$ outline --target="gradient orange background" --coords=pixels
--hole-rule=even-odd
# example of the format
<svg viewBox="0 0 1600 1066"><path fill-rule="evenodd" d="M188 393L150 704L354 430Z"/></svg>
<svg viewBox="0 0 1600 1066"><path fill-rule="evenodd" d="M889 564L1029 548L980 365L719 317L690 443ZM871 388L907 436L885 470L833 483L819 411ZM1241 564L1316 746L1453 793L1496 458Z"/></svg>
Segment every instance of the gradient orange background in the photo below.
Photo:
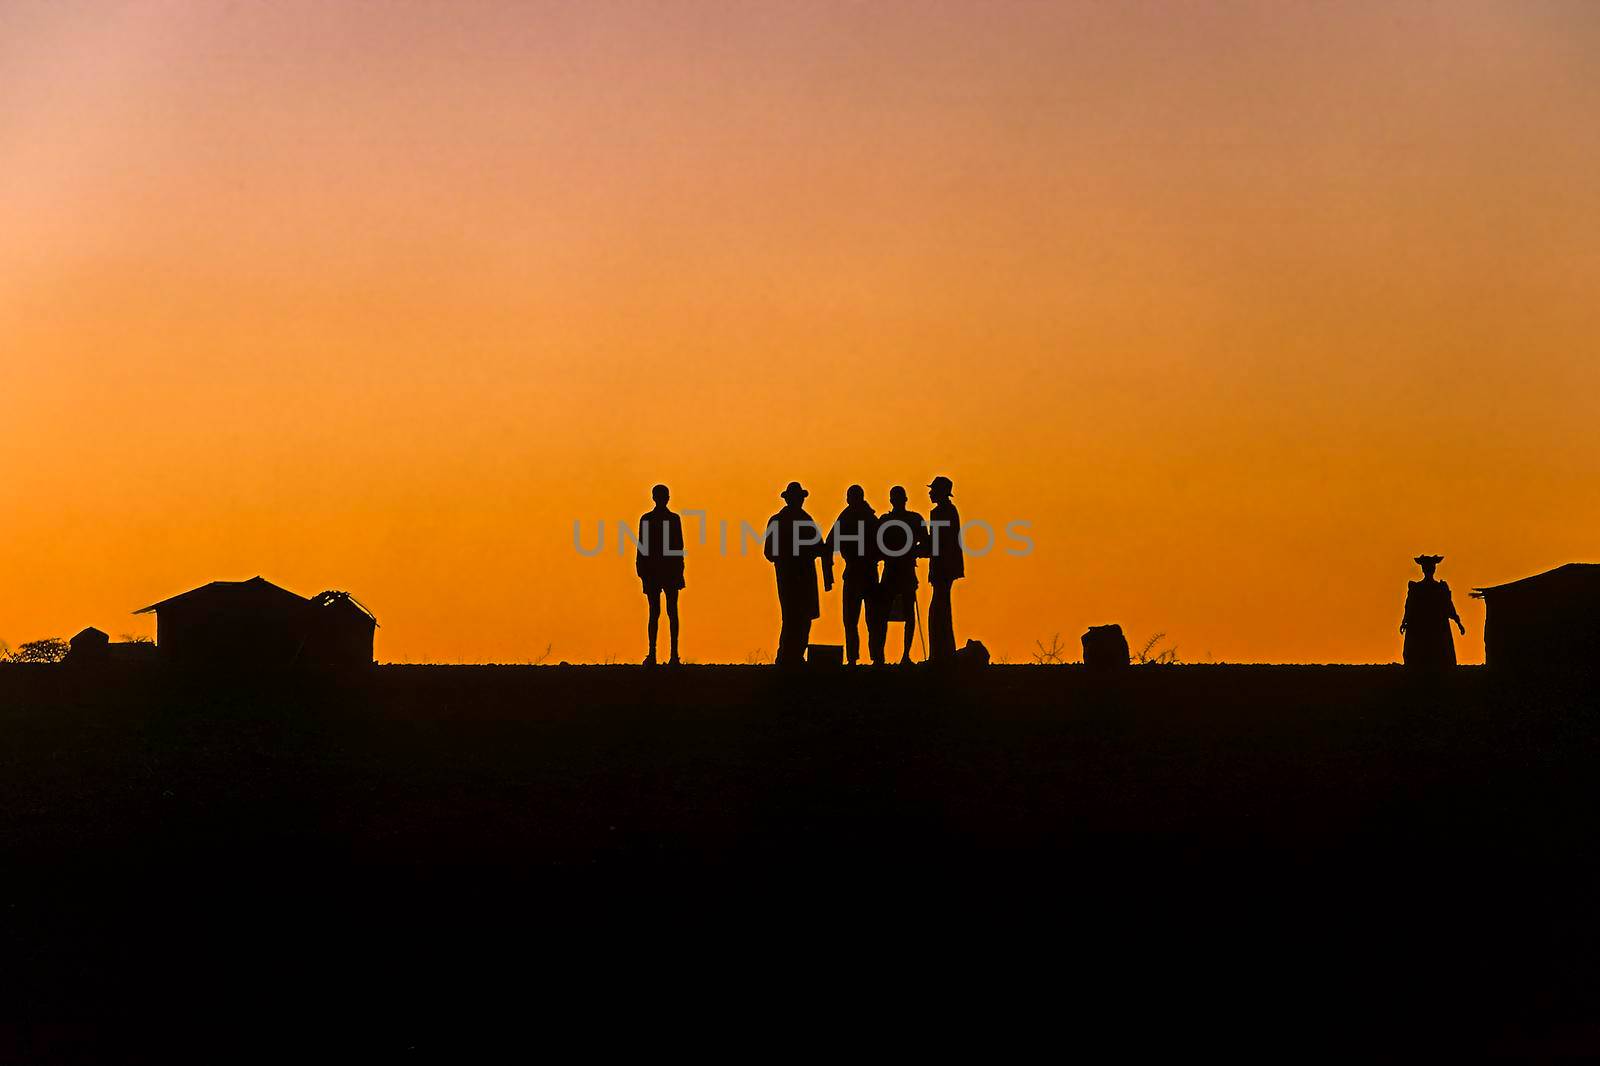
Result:
<svg viewBox="0 0 1600 1066"><path fill-rule="evenodd" d="M952 475L965 517L1032 521L1033 555L974 560L956 595L957 632L1021 662L1036 638L1118 620L1136 638L1164 629L1187 661L1391 661L1411 556L1438 551L1469 627L1461 658L1481 661L1481 611L1466 589L1600 556L1600 454L1596 447L1600 257L1600 6L1592 3L723 3L2 3L0 16L0 639L151 629L126 612L205 581L261 574L301 593L348 587L380 615L379 658L416 661L635 660L643 653L643 597L612 537L666 480L677 506L759 524L790 477L812 488L812 514L831 519L852 480L881 508L889 485ZM771 655L778 622L769 566L690 544L684 654L702 662ZM612 522L605 555L585 560L572 547L573 520ZM834 595L816 639L839 639Z"/></svg>

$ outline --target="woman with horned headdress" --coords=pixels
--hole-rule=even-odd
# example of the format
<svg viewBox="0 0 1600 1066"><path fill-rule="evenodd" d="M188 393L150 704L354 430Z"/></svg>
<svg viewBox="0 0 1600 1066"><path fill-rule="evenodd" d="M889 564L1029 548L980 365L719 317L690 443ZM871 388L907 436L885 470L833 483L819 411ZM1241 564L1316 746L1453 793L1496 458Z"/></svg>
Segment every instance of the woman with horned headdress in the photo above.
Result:
<svg viewBox="0 0 1600 1066"><path fill-rule="evenodd" d="M1399 631L1404 634L1403 660L1407 667L1442 668L1456 665L1456 656L1449 622L1453 621L1464 637L1465 629L1454 606L1448 583L1434 579L1435 569L1444 557L1436 555L1422 555L1413 560L1422 568L1423 578L1409 583L1404 616Z"/></svg>

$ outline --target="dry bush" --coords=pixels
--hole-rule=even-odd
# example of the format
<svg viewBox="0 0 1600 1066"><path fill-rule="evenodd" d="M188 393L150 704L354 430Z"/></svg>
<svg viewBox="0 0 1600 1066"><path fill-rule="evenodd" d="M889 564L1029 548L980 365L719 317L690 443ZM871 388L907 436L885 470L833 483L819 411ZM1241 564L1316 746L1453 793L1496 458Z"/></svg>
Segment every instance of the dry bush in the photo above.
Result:
<svg viewBox="0 0 1600 1066"><path fill-rule="evenodd" d="M1035 640L1036 650L1030 654L1032 661L1039 665L1059 665L1065 662L1064 656L1067 649L1059 633L1053 635L1050 645L1046 646L1042 640Z"/></svg>
<svg viewBox="0 0 1600 1066"><path fill-rule="evenodd" d="M1166 634L1162 632L1152 636L1139 651L1132 653L1132 661L1134 665L1170 665L1178 662L1177 652L1179 648L1174 644L1157 650L1157 646L1165 639Z"/></svg>

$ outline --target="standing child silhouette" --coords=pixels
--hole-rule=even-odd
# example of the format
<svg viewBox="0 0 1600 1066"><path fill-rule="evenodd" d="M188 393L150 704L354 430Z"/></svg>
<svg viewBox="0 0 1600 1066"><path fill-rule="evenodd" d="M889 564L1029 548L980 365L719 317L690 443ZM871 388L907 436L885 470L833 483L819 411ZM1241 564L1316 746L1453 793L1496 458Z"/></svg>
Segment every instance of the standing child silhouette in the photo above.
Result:
<svg viewBox="0 0 1600 1066"><path fill-rule="evenodd" d="M653 509L640 517L636 553L636 573L649 600L648 631L649 651L643 665L652 666L657 663L657 642L662 598L665 597L670 634L670 665L679 665L679 631L678 592L685 587L685 565L683 536L680 516L666 507L670 497L668 486L657 484L652 489Z"/></svg>

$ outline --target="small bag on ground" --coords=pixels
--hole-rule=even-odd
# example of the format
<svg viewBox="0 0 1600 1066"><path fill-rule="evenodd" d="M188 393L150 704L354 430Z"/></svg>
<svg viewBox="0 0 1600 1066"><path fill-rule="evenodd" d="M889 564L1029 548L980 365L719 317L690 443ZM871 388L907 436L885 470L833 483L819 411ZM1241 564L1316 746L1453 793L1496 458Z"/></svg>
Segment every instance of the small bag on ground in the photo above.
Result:
<svg viewBox="0 0 1600 1066"><path fill-rule="evenodd" d="M1098 626L1091 626L1082 637L1083 660L1086 667L1095 671L1115 670L1130 667L1129 645L1118 623Z"/></svg>

